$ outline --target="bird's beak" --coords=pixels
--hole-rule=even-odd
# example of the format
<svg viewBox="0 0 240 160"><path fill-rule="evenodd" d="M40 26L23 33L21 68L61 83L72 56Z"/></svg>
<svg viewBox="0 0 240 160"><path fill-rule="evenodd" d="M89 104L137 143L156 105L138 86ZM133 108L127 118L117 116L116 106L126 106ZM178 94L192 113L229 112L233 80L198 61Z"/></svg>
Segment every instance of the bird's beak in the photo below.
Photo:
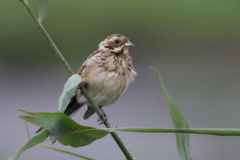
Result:
<svg viewBox="0 0 240 160"><path fill-rule="evenodd" d="M130 47L134 46L134 44L129 41L128 40L125 44L125 46Z"/></svg>

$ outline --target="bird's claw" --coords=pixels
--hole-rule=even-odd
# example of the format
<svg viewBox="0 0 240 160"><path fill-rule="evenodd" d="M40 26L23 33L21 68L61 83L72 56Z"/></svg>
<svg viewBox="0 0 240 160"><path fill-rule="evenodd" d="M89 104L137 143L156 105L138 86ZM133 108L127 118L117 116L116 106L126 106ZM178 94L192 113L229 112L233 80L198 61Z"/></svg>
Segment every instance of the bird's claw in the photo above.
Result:
<svg viewBox="0 0 240 160"><path fill-rule="evenodd" d="M80 83L78 87L78 89L79 89L86 86L88 84L84 81L80 82Z"/></svg>
<svg viewBox="0 0 240 160"><path fill-rule="evenodd" d="M99 117L97 120L98 122L101 121L98 125L100 125L107 122L108 120L108 118L106 114L102 109L101 107L100 109L102 112L104 116L104 119L102 121Z"/></svg>

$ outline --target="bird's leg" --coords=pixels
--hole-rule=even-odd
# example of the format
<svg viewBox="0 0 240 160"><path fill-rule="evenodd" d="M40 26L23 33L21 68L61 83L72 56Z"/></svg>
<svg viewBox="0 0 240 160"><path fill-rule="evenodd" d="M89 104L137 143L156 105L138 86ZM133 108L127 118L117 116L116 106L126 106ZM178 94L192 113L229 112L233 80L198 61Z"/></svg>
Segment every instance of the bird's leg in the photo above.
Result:
<svg viewBox="0 0 240 160"><path fill-rule="evenodd" d="M88 85L87 84L85 81L84 81L80 82L80 83L78 87L78 89L82 88Z"/></svg>
<svg viewBox="0 0 240 160"><path fill-rule="evenodd" d="M99 107L99 108L102 112L104 116L104 120L103 118L102 122L99 123L99 125L100 125L108 121L108 118L106 114L102 109L102 107ZM99 117L97 121L101 121L101 119Z"/></svg>

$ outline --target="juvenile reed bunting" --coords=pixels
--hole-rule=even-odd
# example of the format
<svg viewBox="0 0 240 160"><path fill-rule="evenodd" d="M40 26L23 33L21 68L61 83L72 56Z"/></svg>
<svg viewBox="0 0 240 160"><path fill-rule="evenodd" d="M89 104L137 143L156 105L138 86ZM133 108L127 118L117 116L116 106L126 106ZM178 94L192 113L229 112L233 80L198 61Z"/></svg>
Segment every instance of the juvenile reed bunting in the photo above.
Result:
<svg viewBox="0 0 240 160"><path fill-rule="evenodd" d="M105 113L102 109L102 107L111 105L115 103L123 92L125 91L130 83L134 81L134 79L137 74L133 66L131 57L129 54L129 47L135 46L124 36L119 34L115 34L108 37L103 41L99 45L99 49L92 53L82 65L77 73L82 77L81 82L78 87L85 87L86 89L105 116L104 121L100 123L107 122L107 117ZM85 97L78 88L75 93L67 107L66 111L64 112L67 116L72 117L83 105L87 104L87 110L84 115L85 120L95 113L94 109L90 105ZM36 133L40 132L41 130L40 128Z"/></svg>

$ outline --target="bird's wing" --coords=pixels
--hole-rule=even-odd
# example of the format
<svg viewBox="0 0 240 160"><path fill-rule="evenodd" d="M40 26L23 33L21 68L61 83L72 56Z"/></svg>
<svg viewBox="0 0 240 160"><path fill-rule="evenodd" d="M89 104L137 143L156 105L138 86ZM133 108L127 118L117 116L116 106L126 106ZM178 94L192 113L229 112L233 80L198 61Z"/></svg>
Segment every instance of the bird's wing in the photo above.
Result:
<svg viewBox="0 0 240 160"><path fill-rule="evenodd" d="M97 50L93 52L87 59L80 68L77 73L77 74L81 75L84 70L87 66L86 67L87 60L94 56L95 54L99 53L99 50Z"/></svg>
<svg viewBox="0 0 240 160"><path fill-rule="evenodd" d="M71 117L85 104L78 104L76 97L76 95L74 95L71 100L67 107L65 112L64 112L67 116ZM84 79L83 76L84 78L84 70L86 69L87 65L87 63L88 59L89 59L95 55L100 51L98 50L97 50L91 54L83 64L80 68L78 72L76 73L78 74L83 77L81 78Z"/></svg>
<svg viewBox="0 0 240 160"><path fill-rule="evenodd" d="M78 75L82 75L81 74L86 67L86 62L84 62L84 63L80 68L77 73Z"/></svg>

